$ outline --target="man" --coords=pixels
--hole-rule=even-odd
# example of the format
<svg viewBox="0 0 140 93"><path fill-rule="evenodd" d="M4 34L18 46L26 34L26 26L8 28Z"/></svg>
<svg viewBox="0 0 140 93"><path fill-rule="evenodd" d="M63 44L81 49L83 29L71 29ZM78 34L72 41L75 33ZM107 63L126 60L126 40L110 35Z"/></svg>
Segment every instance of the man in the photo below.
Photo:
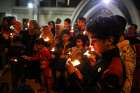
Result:
<svg viewBox="0 0 140 93"><path fill-rule="evenodd" d="M126 74L126 78L124 82L123 89L122 88L123 92L124 93L131 93L132 86L133 76L136 64L136 57L133 49L130 45L129 43L130 41L126 39L125 40L124 34L126 23L127 23L125 18L121 16L117 15L113 15L115 16L111 16L112 18L118 26L118 28L121 30L116 31L116 35L115 33L114 37L117 37L119 41L117 45L120 51L122 59L124 63L126 72L123 74Z"/></svg>

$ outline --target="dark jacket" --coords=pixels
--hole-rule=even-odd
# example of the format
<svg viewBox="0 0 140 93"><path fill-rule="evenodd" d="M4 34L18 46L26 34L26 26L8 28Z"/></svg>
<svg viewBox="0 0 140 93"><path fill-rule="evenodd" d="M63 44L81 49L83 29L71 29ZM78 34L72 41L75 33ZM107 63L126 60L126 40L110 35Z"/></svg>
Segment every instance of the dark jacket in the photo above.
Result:
<svg viewBox="0 0 140 93"><path fill-rule="evenodd" d="M76 76L75 73L71 74L69 80L70 78L70 83L71 81L74 88L79 90L79 93L121 93L121 89L123 82L123 74L124 70L123 65L121 61L119 52L118 48L113 48L115 49L109 50L107 51L102 54L102 56L97 59L97 61L96 65L92 66L87 62L89 61L82 62L85 63L80 65L83 65L81 69L80 67L81 74L82 73L84 78L83 81L79 80ZM80 90L81 89L83 90Z"/></svg>

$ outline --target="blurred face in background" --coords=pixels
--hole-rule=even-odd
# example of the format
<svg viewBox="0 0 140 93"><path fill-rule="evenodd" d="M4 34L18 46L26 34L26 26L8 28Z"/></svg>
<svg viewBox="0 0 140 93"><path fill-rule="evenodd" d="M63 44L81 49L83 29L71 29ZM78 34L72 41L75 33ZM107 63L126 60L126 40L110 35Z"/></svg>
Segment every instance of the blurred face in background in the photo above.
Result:
<svg viewBox="0 0 140 93"><path fill-rule="evenodd" d="M70 35L68 34L64 34L63 37L63 42L68 42L70 38Z"/></svg>
<svg viewBox="0 0 140 93"><path fill-rule="evenodd" d="M48 34L48 33L50 30L48 26L44 26L42 30L43 34Z"/></svg>
<svg viewBox="0 0 140 93"><path fill-rule="evenodd" d="M133 25L129 25L127 30L127 34L130 35L134 35L137 31L137 30Z"/></svg>
<svg viewBox="0 0 140 93"><path fill-rule="evenodd" d="M66 21L64 21L64 29L69 30L71 29L71 25Z"/></svg>
<svg viewBox="0 0 140 93"><path fill-rule="evenodd" d="M33 24L30 20L28 23L28 29L30 30L34 28Z"/></svg>
<svg viewBox="0 0 140 93"><path fill-rule="evenodd" d="M76 46L79 47L83 47L84 45L83 46L83 41L81 39L77 39L76 42Z"/></svg>
<svg viewBox="0 0 140 93"><path fill-rule="evenodd" d="M56 26L52 23L48 23L48 26L50 30L56 27L53 26Z"/></svg>
<svg viewBox="0 0 140 93"><path fill-rule="evenodd" d="M84 21L82 20L78 20L77 23L78 28L81 30L85 30L86 25Z"/></svg>

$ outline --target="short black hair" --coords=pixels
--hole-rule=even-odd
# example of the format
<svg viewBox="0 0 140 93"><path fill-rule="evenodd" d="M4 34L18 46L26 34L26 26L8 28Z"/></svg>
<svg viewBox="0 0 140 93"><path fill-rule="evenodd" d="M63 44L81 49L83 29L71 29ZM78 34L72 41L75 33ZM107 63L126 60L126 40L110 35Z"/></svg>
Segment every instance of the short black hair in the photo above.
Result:
<svg viewBox="0 0 140 93"><path fill-rule="evenodd" d="M134 27L136 29L139 27L135 24L128 24Z"/></svg>
<svg viewBox="0 0 140 93"><path fill-rule="evenodd" d="M91 32L92 33L94 37L104 40L110 38L111 36L115 37L118 36L118 38L115 39L118 39L114 41L116 42L113 41L114 44L118 43L119 39L118 33L118 30L120 30L120 28L118 28L118 26L114 20L115 19L113 19L110 17L100 17L102 16L98 17L94 20L90 22L87 26L87 31Z"/></svg>
<svg viewBox="0 0 140 93"><path fill-rule="evenodd" d="M82 40L84 47L86 44L86 39L84 35L80 34L76 36L75 39L75 44L78 39Z"/></svg>
<svg viewBox="0 0 140 93"><path fill-rule="evenodd" d="M80 20L86 23L86 18L82 17L79 17L78 20Z"/></svg>
<svg viewBox="0 0 140 93"><path fill-rule="evenodd" d="M118 15L114 15L110 17L114 20L114 21L116 25L117 29L116 27L116 31L114 31L114 36L115 40L113 41L117 42L118 42L118 41L122 35L123 36L124 36L125 26L126 28L127 20L122 16Z"/></svg>
<svg viewBox="0 0 140 93"><path fill-rule="evenodd" d="M48 25L55 25L55 22L54 21L50 21L49 20Z"/></svg>
<svg viewBox="0 0 140 93"><path fill-rule="evenodd" d="M116 25L117 23L124 32L127 22L127 20L123 17L119 15L114 15L112 16L111 16L116 23Z"/></svg>
<svg viewBox="0 0 140 93"><path fill-rule="evenodd" d="M69 18L67 18L63 21L65 21L70 24L71 24L71 19Z"/></svg>
<svg viewBox="0 0 140 93"><path fill-rule="evenodd" d="M61 19L59 18L57 18L55 23L57 24L61 24Z"/></svg>

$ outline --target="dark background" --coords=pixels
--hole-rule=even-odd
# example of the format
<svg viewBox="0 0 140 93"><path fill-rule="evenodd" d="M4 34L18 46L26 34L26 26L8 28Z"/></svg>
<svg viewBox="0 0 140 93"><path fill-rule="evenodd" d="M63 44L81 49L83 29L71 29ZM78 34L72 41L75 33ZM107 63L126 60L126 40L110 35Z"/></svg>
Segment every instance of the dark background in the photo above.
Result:
<svg viewBox="0 0 140 93"><path fill-rule="evenodd" d="M140 0L132 0L138 9L140 10Z"/></svg>

